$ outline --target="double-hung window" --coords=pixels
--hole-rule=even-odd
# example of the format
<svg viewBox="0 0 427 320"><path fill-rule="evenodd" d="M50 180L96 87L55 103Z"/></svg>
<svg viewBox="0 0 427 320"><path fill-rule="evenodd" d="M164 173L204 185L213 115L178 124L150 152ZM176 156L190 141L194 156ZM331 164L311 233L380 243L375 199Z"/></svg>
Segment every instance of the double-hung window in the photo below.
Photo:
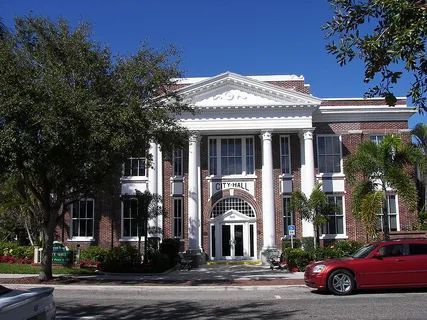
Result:
<svg viewBox="0 0 427 320"><path fill-rule="evenodd" d="M281 173L285 175L287 175L291 174L291 168L290 147L290 141L289 136L282 136L280 139L280 151L281 159L280 157L281 165Z"/></svg>
<svg viewBox="0 0 427 320"><path fill-rule="evenodd" d="M289 225L294 225L294 216L291 210L290 209L290 197L283 197L282 200L283 220L283 234L288 236L289 234Z"/></svg>
<svg viewBox="0 0 427 320"><path fill-rule="evenodd" d="M130 157L125 160L124 168L123 173L124 176L146 176L146 159L143 157Z"/></svg>
<svg viewBox="0 0 427 320"><path fill-rule="evenodd" d="M137 216L138 204L137 199L128 198L130 199L123 199L122 204L123 211L122 212L122 237L125 238L138 237L138 225Z"/></svg>
<svg viewBox="0 0 427 320"><path fill-rule="evenodd" d="M322 227L322 233L325 234L341 235L344 234L344 224L343 201L343 196L328 196L329 203L334 203L337 208L337 210L329 212L328 216L329 220Z"/></svg>
<svg viewBox="0 0 427 320"><path fill-rule="evenodd" d="M173 215L173 237L176 238L183 238L183 198L181 197L175 197L177 198L173 198L173 209L172 207Z"/></svg>
<svg viewBox="0 0 427 320"><path fill-rule="evenodd" d="M179 150L174 150L173 155L173 176L176 177L182 177L183 175L183 150L181 149L177 149Z"/></svg>
<svg viewBox="0 0 427 320"><path fill-rule="evenodd" d="M71 228L71 234L72 238L94 238L94 232L94 199L87 198L81 199L72 204L71 209L71 221L72 219Z"/></svg>
<svg viewBox="0 0 427 320"><path fill-rule="evenodd" d="M254 139L251 137L234 137L230 138L209 138L209 171L210 175L237 175L254 174Z"/></svg>
<svg viewBox="0 0 427 320"><path fill-rule="evenodd" d="M388 218L389 230L392 231L398 231L398 215L397 196L395 195L387 195L387 202ZM382 232L384 231L383 226L383 222L384 216L381 209L380 213L378 216L378 224L377 229Z"/></svg>
<svg viewBox="0 0 427 320"><path fill-rule="evenodd" d="M317 142L318 164L319 173L341 173L341 147L340 136L330 136L317 136Z"/></svg>
<svg viewBox="0 0 427 320"><path fill-rule="evenodd" d="M369 139L372 141L376 144L379 145L382 141L384 137L384 135L371 135L370 134Z"/></svg>

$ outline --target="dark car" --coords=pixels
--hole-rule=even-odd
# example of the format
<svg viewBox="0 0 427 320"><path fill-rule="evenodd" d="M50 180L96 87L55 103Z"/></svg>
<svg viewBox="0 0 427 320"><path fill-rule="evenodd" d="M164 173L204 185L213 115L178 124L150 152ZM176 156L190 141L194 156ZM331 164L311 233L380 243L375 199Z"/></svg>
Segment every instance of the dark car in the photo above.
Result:
<svg viewBox="0 0 427 320"><path fill-rule="evenodd" d="M365 245L348 258L334 259L318 262L311 264L306 267L304 277L306 285L312 288L323 290L328 290L334 294L339 295L347 295L351 293L356 289L377 288L427 287L427 239L400 239L398 240L383 241Z"/></svg>

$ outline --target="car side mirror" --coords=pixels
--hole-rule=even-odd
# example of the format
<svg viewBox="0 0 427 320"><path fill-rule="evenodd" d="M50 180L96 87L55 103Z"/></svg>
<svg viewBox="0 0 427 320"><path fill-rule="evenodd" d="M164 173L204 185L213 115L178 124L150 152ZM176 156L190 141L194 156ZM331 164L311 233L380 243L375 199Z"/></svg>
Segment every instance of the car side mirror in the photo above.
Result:
<svg viewBox="0 0 427 320"><path fill-rule="evenodd" d="M374 259L383 260L383 257L379 251L378 251L374 253L372 257Z"/></svg>

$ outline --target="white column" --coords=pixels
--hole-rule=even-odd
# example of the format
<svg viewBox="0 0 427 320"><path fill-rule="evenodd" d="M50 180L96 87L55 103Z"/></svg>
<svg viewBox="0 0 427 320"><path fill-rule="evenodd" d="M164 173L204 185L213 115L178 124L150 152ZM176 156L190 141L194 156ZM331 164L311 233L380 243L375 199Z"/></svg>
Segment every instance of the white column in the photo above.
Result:
<svg viewBox="0 0 427 320"><path fill-rule="evenodd" d="M158 169L157 171L158 165L158 148L156 143L152 142L150 144L149 152L152 156L152 161L150 167L149 165L148 174L148 189L151 194L157 194L158 192ZM148 224L149 228L156 227L157 227L157 218L155 218L149 219ZM154 234L150 233L149 232L149 236L155 236Z"/></svg>
<svg viewBox="0 0 427 320"><path fill-rule="evenodd" d="M188 186L188 226L189 250L200 250L200 223L198 210L199 208L199 174L198 167L199 149L199 145L200 139L198 135L193 135L190 139L189 143Z"/></svg>
<svg viewBox="0 0 427 320"><path fill-rule="evenodd" d="M303 162L301 176L301 189L304 194L309 198L315 186L315 178L314 159L313 138L313 134L314 128L303 129ZM313 237L314 235L313 224L303 219L302 224L302 233L303 237Z"/></svg>
<svg viewBox="0 0 427 320"><path fill-rule="evenodd" d="M159 146L158 146L157 150L158 154L157 161L157 193L159 196L163 198L163 156ZM157 226L162 231L163 229L163 214L159 214L161 215L158 215L156 220ZM162 232L161 232L156 235L156 237L162 238Z"/></svg>
<svg viewBox="0 0 427 320"><path fill-rule="evenodd" d="M262 132L262 154L263 158L262 167L262 198L263 220L263 250L276 248L275 239L275 214L273 180L273 169L272 146L272 136L271 132L266 130Z"/></svg>

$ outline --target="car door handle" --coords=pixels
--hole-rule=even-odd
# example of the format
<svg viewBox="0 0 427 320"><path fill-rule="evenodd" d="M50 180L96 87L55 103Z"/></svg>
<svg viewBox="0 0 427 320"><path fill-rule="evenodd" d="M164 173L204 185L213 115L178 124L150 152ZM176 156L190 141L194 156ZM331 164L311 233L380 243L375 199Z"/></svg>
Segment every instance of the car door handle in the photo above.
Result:
<svg viewBox="0 0 427 320"><path fill-rule="evenodd" d="M406 260L402 259L396 259L397 262L404 262Z"/></svg>

